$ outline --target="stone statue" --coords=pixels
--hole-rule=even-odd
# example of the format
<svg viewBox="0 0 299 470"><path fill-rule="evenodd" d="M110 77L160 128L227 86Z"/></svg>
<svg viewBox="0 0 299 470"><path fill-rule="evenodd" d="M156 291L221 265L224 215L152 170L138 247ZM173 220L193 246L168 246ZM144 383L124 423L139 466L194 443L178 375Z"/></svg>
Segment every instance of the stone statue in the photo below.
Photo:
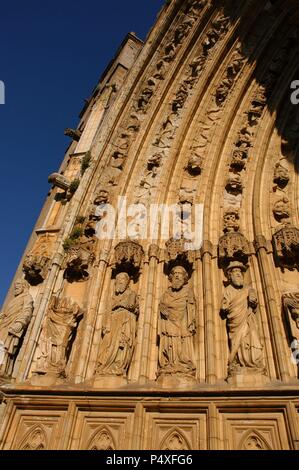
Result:
<svg viewBox="0 0 299 470"><path fill-rule="evenodd" d="M159 345L159 375L164 374L180 374L188 376L195 376L196 370L193 341L193 337L196 332L195 309L195 300L193 292L188 285L188 275L185 269L181 266L176 266L171 271L169 277L171 285L163 295L160 304L160 315L158 327Z"/></svg>
<svg viewBox="0 0 299 470"><path fill-rule="evenodd" d="M14 289L14 299L10 302L5 310L0 314L0 376L9 377L12 375L14 363L18 353L20 344L24 336L33 314L33 300L29 292L29 285L24 279L20 279L15 282Z"/></svg>
<svg viewBox="0 0 299 470"><path fill-rule="evenodd" d="M295 323L297 329L299 330L299 292L291 292L283 295L283 303L284 307L290 314L292 319Z"/></svg>
<svg viewBox="0 0 299 470"><path fill-rule="evenodd" d="M260 372L264 370L263 359L263 347L260 341L255 315L255 313L258 303L255 291L244 284L244 273L246 269L242 263L237 261L232 261L229 265L226 271L230 285L226 287L222 303L222 310L223 314L227 319L227 327L229 342L229 352L228 369L229 375L234 375L240 373L240 369L249 368Z"/></svg>
<svg viewBox="0 0 299 470"><path fill-rule="evenodd" d="M38 343L36 359L37 358L36 373L41 375L48 374L52 374L59 378L65 378L65 369L69 354L69 348L79 322L83 315L82 308L70 298L60 298L53 296L43 323L40 337Z"/></svg>
<svg viewBox="0 0 299 470"><path fill-rule="evenodd" d="M117 274L115 281L115 291L112 297L110 312L104 316L102 328L102 341L100 347L98 363L96 371L96 375L101 376L118 376L126 378L129 367L130 366L134 350L137 326L137 320L139 312L139 307L136 293L130 289L130 277L125 271Z"/></svg>

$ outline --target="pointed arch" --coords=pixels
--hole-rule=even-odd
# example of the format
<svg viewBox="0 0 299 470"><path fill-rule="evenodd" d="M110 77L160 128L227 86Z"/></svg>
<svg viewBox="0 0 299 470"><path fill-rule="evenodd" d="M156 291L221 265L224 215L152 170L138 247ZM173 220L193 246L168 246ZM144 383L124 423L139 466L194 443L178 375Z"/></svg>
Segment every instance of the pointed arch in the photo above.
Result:
<svg viewBox="0 0 299 470"><path fill-rule="evenodd" d="M45 450L48 448L47 443L47 438L46 433L42 426L38 425L35 425L27 432L19 447L20 450Z"/></svg>
<svg viewBox="0 0 299 470"><path fill-rule="evenodd" d="M187 439L186 438L183 433L183 432L176 428L172 428L167 434L163 440L161 446L161 450L181 450L179 451L186 450L191 450L190 446Z"/></svg>
<svg viewBox="0 0 299 470"><path fill-rule="evenodd" d="M109 451L116 450L116 446L112 435L110 431L105 427L101 427L100 429L95 432L90 440L88 445L87 448L89 450L105 450Z"/></svg>
<svg viewBox="0 0 299 470"><path fill-rule="evenodd" d="M241 441L240 447L239 445L240 450L271 450L271 448L267 442L261 434L256 430L250 430L245 433Z"/></svg>

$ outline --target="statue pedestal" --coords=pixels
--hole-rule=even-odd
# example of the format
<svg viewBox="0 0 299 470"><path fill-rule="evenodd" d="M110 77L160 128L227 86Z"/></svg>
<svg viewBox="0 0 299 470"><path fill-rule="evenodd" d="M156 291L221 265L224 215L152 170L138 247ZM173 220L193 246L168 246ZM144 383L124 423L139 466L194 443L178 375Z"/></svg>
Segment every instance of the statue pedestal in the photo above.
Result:
<svg viewBox="0 0 299 470"><path fill-rule="evenodd" d="M237 387L261 387L269 382L268 376L264 374L262 370L256 369L243 369L238 370L239 371L228 376L227 381L229 385Z"/></svg>
<svg viewBox="0 0 299 470"><path fill-rule="evenodd" d="M127 379L121 376L114 376L110 375L104 376L105 375L101 376L96 376L92 382L91 380L91 386L94 388L110 388L108 389L118 388L124 386L126 386L128 383Z"/></svg>
<svg viewBox="0 0 299 470"><path fill-rule="evenodd" d="M65 379L60 376L56 373L49 372L49 373L42 374L44 373L34 373L30 379L30 383L35 386L44 386L61 385L65 383Z"/></svg>
<svg viewBox="0 0 299 470"><path fill-rule="evenodd" d="M197 382L195 378L191 376L176 374L170 375L172 374L160 374L157 380L157 384L163 388L172 389L183 389L193 387L195 386Z"/></svg>

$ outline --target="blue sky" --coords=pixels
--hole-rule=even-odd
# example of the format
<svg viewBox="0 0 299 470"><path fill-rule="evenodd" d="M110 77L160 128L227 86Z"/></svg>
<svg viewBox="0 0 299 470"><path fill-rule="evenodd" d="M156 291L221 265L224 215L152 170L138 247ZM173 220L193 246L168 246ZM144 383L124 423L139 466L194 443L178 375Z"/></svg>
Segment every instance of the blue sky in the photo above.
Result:
<svg viewBox="0 0 299 470"><path fill-rule="evenodd" d="M6 105L0 105L0 138L1 176L0 194L1 214L0 247L0 306L3 301L49 189L47 179L49 174L58 169L70 140L63 135L65 127L76 127L79 113L84 103L127 32L133 31L144 40L165 0L116 0L109 2L94 0L46 0L42 2L34 0L12 0L8 2L2 2L0 20L0 80L5 83Z"/></svg>

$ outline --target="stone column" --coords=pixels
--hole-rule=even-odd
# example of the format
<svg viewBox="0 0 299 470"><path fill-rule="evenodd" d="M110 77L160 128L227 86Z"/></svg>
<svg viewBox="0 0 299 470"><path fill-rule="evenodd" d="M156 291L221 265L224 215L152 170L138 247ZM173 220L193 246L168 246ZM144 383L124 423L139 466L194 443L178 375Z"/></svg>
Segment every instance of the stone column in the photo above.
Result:
<svg viewBox="0 0 299 470"><path fill-rule="evenodd" d="M36 313L34 313L34 322L24 355L19 369L17 373L17 382L23 382L27 378L32 362L42 322L51 296L53 292L53 287L54 285L63 261L63 254L58 252L54 257L50 273L47 279L44 291L42 300Z"/></svg>
<svg viewBox="0 0 299 470"><path fill-rule="evenodd" d="M149 248L149 259L148 276L146 294L146 299L144 319L143 333L143 337L142 341L144 346L142 352L140 362L140 370L139 379L140 383L144 383L149 379L150 361L151 357L150 356L152 341L154 340L153 335L153 310L154 292L157 266L159 259L159 246L152 244Z"/></svg>
<svg viewBox="0 0 299 470"><path fill-rule="evenodd" d="M268 256L268 245L267 241L263 235L257 235L254 243L258 260L263 288L263 291L265 295L266 304L268 316L268 322L274 350L274 356L277 367L278 378L283 381L288 381L290 378L290 374L287 365L287 358L285 352L283 334L281 328L280 309L280 305L277 305L274 288L272 284L271 275L272 266L270 266Z"/></svg>
<svg viewBox="0 0 299 470"><path fill-rule="evenodd" d="M93 337L97 320L97 309L105 277L106 270L108 265L109 253L109 249L103 249L100 253L97 274L93 284L93 289L91 289L89 298L91 303L87 306L85 332L83 338L82 345L78 355L79 359L77 369L74 375L76 383L83 382L85 378L92 346Z"/></svg>
<svg viewBox="0 0 299 470"><path fill-rule="evenodd" d="M215 311L213 303L213 296L212 291L213 287L212 278L212 260L214 253L213 245L210 241L206 240L203 243L201 250L203 270L203 283L204 293L203 298L204 306L205 328L205 343L206 349L205 353L206 361L206 382L214 385L217 379L216 368L215 333L216 329L215 316Z"/></svg>

